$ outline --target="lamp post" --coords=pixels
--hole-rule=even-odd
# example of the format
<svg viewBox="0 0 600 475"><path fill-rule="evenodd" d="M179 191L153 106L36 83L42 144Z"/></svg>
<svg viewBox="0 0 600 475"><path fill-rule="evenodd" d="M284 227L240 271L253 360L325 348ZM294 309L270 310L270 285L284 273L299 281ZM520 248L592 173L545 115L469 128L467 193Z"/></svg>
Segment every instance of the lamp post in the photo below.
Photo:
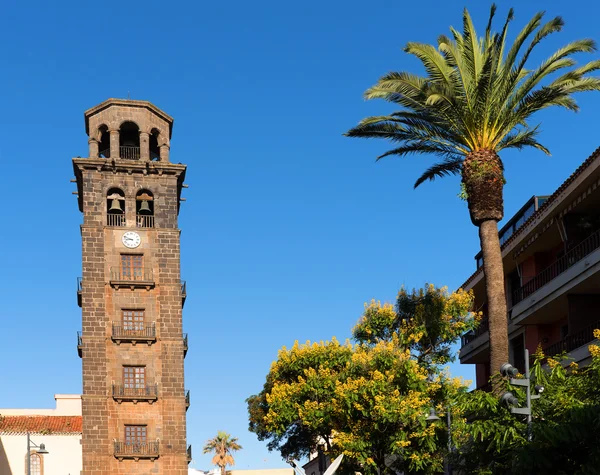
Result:
<svg viewBox="0 0 600 475"><path fill-rule="evenodd" d="M451 421L451 416L450 412L449 407L446 407L446 418L448 435L447 448L449 455L452 451L452 444ZM434 422L440 420L436 413L434 408L432 407L429 414L425 420L428 422ZM445 457L444 462L444 474L451 475L451 468L447 457Z"/></svg>
<svg viewBox="0 0 600 475"><path fill-rule="evenodd" d="M41 443L39 446L32 441L31 441L29 432L27 432L27 475L31 475L31 448L33 447L38 449L36 453L42 455L50 453L45 449L45 444Z"/></svg>

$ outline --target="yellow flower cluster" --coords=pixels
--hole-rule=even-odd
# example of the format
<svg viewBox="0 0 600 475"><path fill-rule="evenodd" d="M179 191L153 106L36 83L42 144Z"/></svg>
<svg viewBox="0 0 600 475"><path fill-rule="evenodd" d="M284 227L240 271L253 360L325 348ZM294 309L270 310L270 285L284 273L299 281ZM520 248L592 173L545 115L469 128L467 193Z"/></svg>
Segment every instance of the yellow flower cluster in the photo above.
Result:
<svg viewBox="0 0 600 475"><path fill-rule="evenodd" d="M588 349L593 358L600 358L600 347L597 345L589 345Z"/></svg>

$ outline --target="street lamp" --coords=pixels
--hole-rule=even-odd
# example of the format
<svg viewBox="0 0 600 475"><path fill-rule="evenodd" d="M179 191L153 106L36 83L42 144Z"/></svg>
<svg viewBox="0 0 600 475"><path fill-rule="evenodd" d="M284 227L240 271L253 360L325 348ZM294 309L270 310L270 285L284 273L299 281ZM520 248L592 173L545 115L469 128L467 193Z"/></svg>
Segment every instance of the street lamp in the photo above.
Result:
<svg viewBox="0 0 600 475"><path fill-rule="evenodd" d="M511 414L519 414L527 416L527 437L528 441L532 441L532 419L531 406L532 400L539 399L541 394L545 388L541 385L537 385L533 388L536 394L531 395L529 359L529 352L527 348L524 350L525 362L525 378L515 378L520 371L508 363L504 363L500 368L500 372L504 377L509 378L510 385L524 387L526 390L526 407L521 408L517 399L511 392L506 392L502 394L500 401L508 405Z"/></svg>
<svg viewBox="0 0 600 475"><path fill-rule="evenodd" d="M35 452L40 455L48 454L49 453L45 448L45 444L41 443L38 445L31 441L29 432L27 432L27 475L31 475L31 448L33 447L39 449Z"/></svg>
<svg viewBox="0 0 600 475"><path fill-rule="evenodd" d="M448 438L447 446L448 454L452 452L451 420L451 416L449 407L446 407L446 411ZM429 415L425 418L426 422L434 422L440 420L433 407L430 410ZM445 474L451 474L451 469L447 456L444 461L445 466L444 471Z"/></svg>

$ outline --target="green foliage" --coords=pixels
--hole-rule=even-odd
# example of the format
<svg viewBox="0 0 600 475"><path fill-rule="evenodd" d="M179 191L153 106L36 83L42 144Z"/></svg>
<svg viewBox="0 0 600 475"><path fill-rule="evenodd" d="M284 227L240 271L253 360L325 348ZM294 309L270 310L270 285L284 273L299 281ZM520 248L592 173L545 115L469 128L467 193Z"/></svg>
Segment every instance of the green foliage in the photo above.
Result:
<svg viewBox="0 0 600 475"><path fill-rule="evenodd" d="M548 150L536 140L539 128L528 123L531 116L542 109L555 106L577 111L578 107L572 96L579 92L600 90L600 80L588 75L600 68L599 59L577 67L573 57L577 53L589 53L596 49L595 43L588 39L575 41L557 50L537 67L526 67L533 50L541 41L562 29L564 22L559 16L543 24L543 13L536 14L518 34L512 45L507 44L508 28L514 17L511 8L499 33L491 30L497 6L492 5L489 19L484 36L478 37L468 10L464 10L462 32L450 27L451 37L440 35L436 46L409 42L404 50L420 60L425 70L425 77L406 72L392 72L385 75L365 93L366 99L383 99L402 108L386 116L367 117L345 135L355 137L387 139L398 146L377 158L393 155L403 156L414 153L438 155L442 160L427 169L415 183L415 187L428 180L461 173L463 160L469 153L484 150L497 152L510 148L534 147L548 154Z"/></svg>
<svg viewBox="0 0 600 475"><path fill-rule="evenodd" d="M403 472L408 473L437 473L441 470L446 442L446 431L443 424L427 424L425 417L430 406L451 400L466 389L464 383L445 374L440 364L449 359L449 346L462 332L476 325L476 318L469 312L473 295L461 291L450 294L444 289L429 287L411 293L400 290L396 307L374 301L365 305L364 313L354 330L356 344L340 344L337 340L301 345L296 342L291 349L282 348L272 365L262 391L248 399L250 430L256 433L259 439L268 441L269 450L278 450L284 458L291 457L298 458L308 455L320 441L326 442L326 451L332 455L345 454L345 470L359 470L364 474Z"/></svg>
<svg viewBox="0 0 600 475"><path fill-rule="evenodd" d="M238 443L238 439L223 431L218 431L217 437L207 440L203 448L203 453L214 453L212 461L213 464L218 466L221 470L221 474L225 475L227 466L234 464L233 452L243 449Z"/></svg>

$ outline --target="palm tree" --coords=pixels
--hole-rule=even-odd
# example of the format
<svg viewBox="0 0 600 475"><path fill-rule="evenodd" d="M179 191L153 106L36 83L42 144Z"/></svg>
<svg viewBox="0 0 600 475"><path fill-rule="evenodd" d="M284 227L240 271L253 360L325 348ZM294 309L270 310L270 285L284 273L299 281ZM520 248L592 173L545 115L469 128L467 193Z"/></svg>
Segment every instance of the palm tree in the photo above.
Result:
<svg viewBox="0 0 600 475"><path fill-rule="evenodd" d="M536 14L519 33L511 46L506 44L508 25L513 19L513 9L509 11L501 32L492 32L492 22L497 6L492 5L485 36L478 37L468 11L464 9L462 33L451 27L452 38L443 35L438 38L437 47L428 44L408 43L404 52L414 55L422 62L426 72L424 77L405 72L392 72L384 76L364 94L366 99L383 99L402 108L388 115L366 118L344 135L352 137L387 139L398 145L377 158L391 155L434 154L441 158L416 180L415 188L428 180L451 175L461 175L462 196L466 197L472 223L479 228L487 295L490 339L490 373L496 372L502 363L508 361L507 311L502 261L497 224L503 217L504 165L498 154L503 149L533 147L549 155L548 149L537 141L539 125L531 126L528 121L535 112L551 106L559 106L575 112L579 109L572 96L576 92L600 90L600 80L587 75L600 68L600 61L595 60L577 68L572 56L577 53L595 51L595 43L589 39L575 41L559 49L537 67L530 69L525 67L533 49L546 37L561 30L564 23L560 16L542 24L543 13ZM552 79L548 77L558 71L562 72Z"/></svg>
<svg viewBox="0 0 600 475"><path fill-rule="evenodd" d="M212 461L213 464L219 467L221 471L221 475L226 475L226 467L229 465L234 465L234 459L231 453L243 448L238 444L238 439L223 431L218 431L217 436L207 441L203 449L203 453L208 453L213 452L214 454Z"/></svg>

